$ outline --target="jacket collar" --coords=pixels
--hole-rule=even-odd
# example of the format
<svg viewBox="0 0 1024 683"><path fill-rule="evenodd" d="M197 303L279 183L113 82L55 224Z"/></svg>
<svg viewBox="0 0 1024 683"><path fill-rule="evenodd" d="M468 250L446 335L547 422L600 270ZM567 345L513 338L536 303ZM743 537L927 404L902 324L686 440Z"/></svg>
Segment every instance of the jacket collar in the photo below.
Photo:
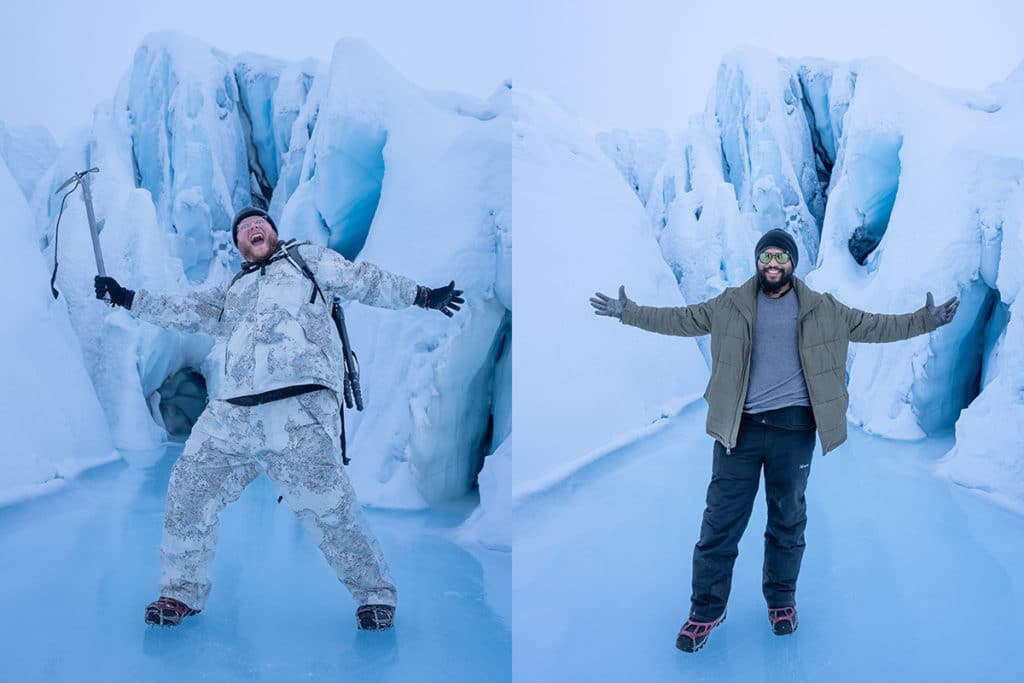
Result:
<svg viewBox="0 0 1024 683"><path fill-rule="evenodd" d="M752 326L756 305L756 300L759 287L756 274L741 285L730 290L731 299L746 319ZM812 311L821 301L824 296L805 285L801 279L794 276L792 280L794 289L797 295L799 303L798 319L802 319Z"/></svg>
<svg viewBox="0 0 1024 683"><path fill-rule="evenodd" d="M731 296L732 300L746 319L749 324L753 325L755 307L758 288L757 276L755 274L743 284L731 290Z"/></svg>
<svg viewBox="0 0 1024 683"><path fill-rule="evenodd" d="M240 267L241 273L249 273L266 266L276 261L287 257L287 247L291 245L295 240L289 240L285 242L279 242L274 252L261 261L252 262L248 261L243 261Z"/></svg>
<svg viewBox="0 0 1024 683"><path fill-rule="evenodd" d="M803 281L798 278L794 277L793 282L799 301L799 308L798 319L801 320L809 314L823 299L823 295L807 286Z"/></svg>

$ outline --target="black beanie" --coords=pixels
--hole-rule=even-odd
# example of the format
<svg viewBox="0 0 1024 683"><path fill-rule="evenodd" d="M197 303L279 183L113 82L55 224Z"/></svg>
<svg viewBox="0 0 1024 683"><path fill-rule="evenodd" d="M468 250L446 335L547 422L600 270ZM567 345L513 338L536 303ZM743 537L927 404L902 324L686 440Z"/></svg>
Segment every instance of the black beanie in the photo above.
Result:
<svg viewBox="0 0 1024 683"><path fill-rule="evenodd" d="M799 254L795 240L786 231L779 229L772 229L763 235L757 243L754 254L756 259L765 248L774 247L785 250L790 256L795 270L798 262Z"/></svg>
<svg viewBox="0 0 1024 683"><path fill-rule="evenodd" d="M249 207L243 209L236 214L232 223L232 228L233 240L237 248L237 236L238 226L241 221L247 217L258 216L266 220L276 233L278 232L276 225L273 220L267 212L257 207Z"/></svg>

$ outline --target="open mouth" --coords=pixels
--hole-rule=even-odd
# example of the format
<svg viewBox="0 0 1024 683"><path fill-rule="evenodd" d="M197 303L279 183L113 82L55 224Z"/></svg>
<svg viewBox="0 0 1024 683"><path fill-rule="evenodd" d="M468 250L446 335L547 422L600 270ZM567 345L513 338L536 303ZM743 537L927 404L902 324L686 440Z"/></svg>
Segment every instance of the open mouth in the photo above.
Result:
<svg viewBox="0 0 1024 683"><path fill-rule="evenodd" d="M261 244L265 241L265 235L259 232L255 232L251 234L249 239L250 245L255 246Z"/></svg>

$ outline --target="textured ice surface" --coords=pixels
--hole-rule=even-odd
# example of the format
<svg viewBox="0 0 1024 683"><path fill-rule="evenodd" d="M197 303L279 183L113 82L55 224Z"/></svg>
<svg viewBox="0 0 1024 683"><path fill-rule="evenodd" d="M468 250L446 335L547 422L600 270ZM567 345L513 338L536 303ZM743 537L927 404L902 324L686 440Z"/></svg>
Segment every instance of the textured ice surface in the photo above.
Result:
<svg viewBox="0 0 1024 683"><path fill-rule="evenodd" d="M794 635L781 638L771 633L761 589L765 507L760 493L736 562L727 618L697 655L675 650L674 638L688 615L692 550L697 539L711 467L711 439L703 434L704 411L694 406L658 435L617 451L545 494L515 507L514 668L517 680L542 681L715 681L1020 680L1021 664L1016 635L1024 625L1024 518L988 503L929 473L935 461L950 446L951 438L929 439L912 444L889 441L852 429L847 447L814 461L808 489L807 547L797 591L800 626ZM558 596L558 608L553 610L551 596Z"/></svg>
<svg viewBox="0 0 1024 683"><path fill-rule="evenodd" d="M183 680L252 681L511 681L511 554L480 550L468 551L452 542L455 528L471 506L462 502L444 511L396 513L368 510L366 519L378 537L400 591L395 630L383 634L356 631L355 605L285 502L276 504L277 492L266 477L260 476L221 517L220 540L212 571L213 589L205 611L173 629L144 626L143 607L156 597L166 484L177 449L170 449L148 467L118 464L88 472L59 494L0 510L0 554L6 562L0 596L6 608L0 622L0 651L5 681L179 681Z"/></svg>

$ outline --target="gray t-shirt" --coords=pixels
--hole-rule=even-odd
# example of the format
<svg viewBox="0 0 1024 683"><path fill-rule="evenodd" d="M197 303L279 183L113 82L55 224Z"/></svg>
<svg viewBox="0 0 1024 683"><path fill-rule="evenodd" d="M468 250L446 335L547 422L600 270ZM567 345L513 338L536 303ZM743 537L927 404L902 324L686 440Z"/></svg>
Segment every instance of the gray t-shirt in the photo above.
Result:
<svg viewBox="0 0 1024 683"><path fill-rule="evenodd" d="M799 356L797 322L799 304L795 289L791 288L786 294L776 299L769 297L762 291L758 291L749 383L744 412L759 413L791 406L811 406Z"/></svg>

